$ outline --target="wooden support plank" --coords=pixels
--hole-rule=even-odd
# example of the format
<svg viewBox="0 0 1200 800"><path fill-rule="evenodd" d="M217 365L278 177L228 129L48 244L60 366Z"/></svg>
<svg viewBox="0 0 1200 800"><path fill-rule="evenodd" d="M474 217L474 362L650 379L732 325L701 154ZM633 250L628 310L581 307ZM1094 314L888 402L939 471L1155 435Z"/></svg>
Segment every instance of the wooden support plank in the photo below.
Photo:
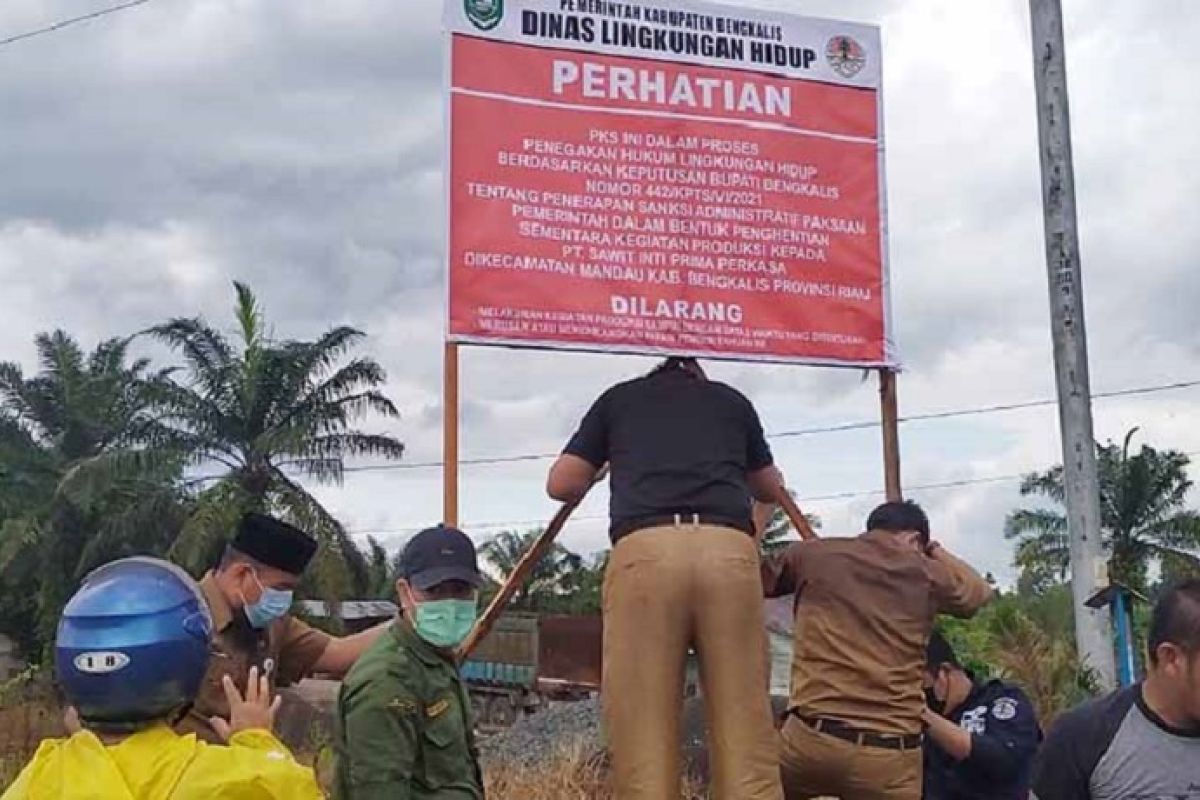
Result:
<svg viewBox="0 0 1200 800"><path fill-rule="evenodd" d="M458 344L446 342L444 348L443 434L443 520L447 526L457 527L459 523L459 374Z"/></svg>
<svg viewBox="0 0 1200 800"><path fill-rule="evenodd" d="M482 639L486 637L517 590L528 578L535 566L545 557L572 514L582 501L582 497L575 501L562 504L545 529L522 557L457 651L459 660L465 660ZM607 475L608 469L606 465L597 474L592 485L601 482Z"/></svg>
<svg viewBox="0 0 1200 800"><path fill-rule="evenodd" d="M879 372L884 471L886 499L890 502L897 502L903 500L901 472L901 460L898 425L899 421L896 375L894 371L884 369Z"/></svg>

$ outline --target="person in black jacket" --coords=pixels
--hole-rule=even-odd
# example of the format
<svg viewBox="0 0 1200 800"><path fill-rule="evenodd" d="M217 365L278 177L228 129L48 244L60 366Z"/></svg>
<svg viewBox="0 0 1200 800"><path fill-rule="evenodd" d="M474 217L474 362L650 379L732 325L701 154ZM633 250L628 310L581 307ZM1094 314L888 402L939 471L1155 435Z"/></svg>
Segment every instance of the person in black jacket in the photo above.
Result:
<svg viewBox="0 0 1200 800"><path fill-rule="evenodd" d="M929 800L1025 800L1028 794L1033 761L1041 739L1041 732L1032 703L1018 687L997 680L981 683L960 665L952 647L939 632L934 631L927 648L925 686L927 705L924 715L926 734L924 746L924 799Z"/></svg>

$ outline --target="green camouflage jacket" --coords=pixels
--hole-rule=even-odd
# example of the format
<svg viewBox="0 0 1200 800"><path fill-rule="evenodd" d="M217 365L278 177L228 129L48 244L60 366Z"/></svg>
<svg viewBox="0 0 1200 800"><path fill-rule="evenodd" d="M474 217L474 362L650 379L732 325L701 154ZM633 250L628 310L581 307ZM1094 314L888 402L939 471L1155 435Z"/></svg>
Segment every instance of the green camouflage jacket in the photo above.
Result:
<svg viewBox="0 0 1200 800"><path fill-rule="evenodd" d="M424 641L401 619L364 654L345 679L339 695L335 749L337 758L334 793L335 800L481 800L484 796L466 689L452 659Z"/></svg>

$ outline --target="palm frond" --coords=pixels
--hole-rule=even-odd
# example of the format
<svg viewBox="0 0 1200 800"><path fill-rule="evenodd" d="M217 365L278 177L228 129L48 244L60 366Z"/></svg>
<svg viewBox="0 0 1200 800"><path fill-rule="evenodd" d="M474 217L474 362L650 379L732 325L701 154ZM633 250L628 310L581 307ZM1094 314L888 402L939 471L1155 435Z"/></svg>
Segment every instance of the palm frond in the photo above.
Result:
<svg viewBox="0 0 1200 800"><path fill-rule="evenodd" d="M1063 514L1045 509L1019 509L1009 514L1005 523L1005 537L1010 539L1029 535L1037 536L1050 535L1056 537L1067 537L1067 520Z"/></svg>
<svg viewBox="0 0 1200 800"><path fill-rule="evenodd" d="M47 333L40 333L35 336L35 342L42 371L65 385L72 385L85 373L85 358L82 350L76 341L62 329Z"/></svg>
<svg viewBox="0 0 1200 800"><path fill-rule="evenodd" d="M190 507L184 503L179 491L171 484L155 484L151 481L130 481L125 484L119 495L120 502L110 503L100 516L101 522L94 535L89 538L78 558L74 571L75 577L82 577L97 567L114 559L137 555L167 557L189 517Z"/></svg>
<svg viewBox="0 0 1200 800"><path fill-rule="evenodd" d="M176 318L158 326L147 329L144 333L180 352L188 364L191 381L213 402L226 406L233 394L232 381L238 365L231 348L224 336L201 319Z"/></svg>
<svg viewBox="0 0 1200 800"><path fill-rule="evenodd" d="M198 577L213 566L234 532L241 517L245 512L252 509L252 501L235 480L226 479L218 482L199 495L189 517L182 527L177 538L168 551L168 557L189 571L193 576Z"/></svg>
<svg viewBox="0 0 1200 800"><path fill-rule="evenodd" d="M127 337L109 339L99 343L86 360L86 372L93 376L114 375L120 375L126 372L126 360L131 339ZM136 373L139 365L136 363L128 368L129 372ZM142 369L146 364L142 363Z"/></svg>
<svg viewBox="0 0 1200 800"><path fill-rule="evenodd" d="M554 543L546 554L531 570L524 584L517 589L512 601L513 607L536 611L547 602L572 590L585 569L583 559L560 544ZM542 529L535 529L524 532L503 531L483 544L479 549L480 556L503 580L510 576L521 559L542 533Z"/></svg>
<svg viewBox="0 0 1200 800"><path fill-rule="evenodd" d="M345 596L346 592L365 592L368 583L369 569L365 558L341 523L321 505L319 501L298 484L277 470L274 475L276 482L271 500L283 511L286 519L316 537L321 546L318 556L320 563L316 565L317 580L325 600L333 600Z"/></svg>
<svg viewBox="0 0 1200 800"><path fill-rule="evenodd" d="M265 335L262 312L254 293L247 284L235 281L234 285L237 298L235 309L235 317L239 325L242 340L248 351L262 344Z"/></svg>
<svg viewBox="0 0 1200 800"><path fill-rule="evenodd" d="M1018 609L1005 607L998 610L990 625L991 638L990 659L999 669L1001 676L1020 685L1029 696L1043 725L1049 726L1058 715L1089 695L1097 689L1095 674L1080 662L1069 639L1053 639Z"/></svg>
<svg viewBox="0 0 1200 800"><path fill-rule="evenodd" d="M0 575L7 574L22 554L37 546L42 539L45 529L43 523L35 517L28 516L4 520L0 525Z"/></svg>
<svg viewBox="0 0 1200 800"><path fill-rule="evenodd" d="M367 336L360 330L347 326L339 326L328 331L313 342L291 342L286 345L295 358L297 373L303 376L306 381L305 389L311 389L327 379L328 373L340 359L346 355Z"/></svg>
<svg viewBox="0 0 1200 800"><path fill-rule="evenodd" d="M1142 529L1142 535L1156 545L1168 548L1191 549L1200 549L1200 512L1188 510L1178 512L1172 516L1157 521Z"/></svg>
<svg viewBox="0 0 1200 800"><path fill-rule="evenodd" d="M1042 473L1031 473L1023 478L1020 488L1020 492L1023 496L1034 495L1041 495L1058 503L1065 503L1065 485L1063 479L1063 468L1059 466Z"/></svg>
<svg viewBox="0 0 1200 800"><path fill-rule="evenodd" d="M57 494L71 503L82 508L94 507L101 499L107 498L131 485L158 487L175 483L181 475L184 461L179 452L171 450L124 450L105 453L73 463L63 475L57 487Z"/></svg>
<svg viewBox="0 0 1200 800"><path fill-rule="evenodd" d="M0 400L16 417L27 416L26 402L24 396L25 380L21 367L13 362L0 362Z"/></svg>
<svg viewBox="0 0 1200 800"><path fill-rule="evenodd" d="M786 549L800 539L794 530L790 519L781 506L775 506L761 539L761 548L764 553L773 554ZM804 517L814 530L820 530L822 522L818 515L805 513ZM794 496L795 492L789 492Z"/></svg>
<svg viewBox="0 0 1200 800"><path fill-rule="evenodd" d="M1200 577L1200 557L1197 553L1170 548L1156 548L1155 552L1160 561L1163 583L1169 585L1187 579Z"/></svg>
<svg viewBox="0 0 1200 800"><path fill-rule="evenodd" d="M388 399L373 389L384 382L386 376L383 368L371 359L360 358L352 361L315 386L298 385L294 401L279 407L280 416L271 423L278 428L293 425L295 420L305 420L316 414L333 412L337 414L337 419L343 424L351 417L371 411L390 417L399 417L398 411Z"/></svg>

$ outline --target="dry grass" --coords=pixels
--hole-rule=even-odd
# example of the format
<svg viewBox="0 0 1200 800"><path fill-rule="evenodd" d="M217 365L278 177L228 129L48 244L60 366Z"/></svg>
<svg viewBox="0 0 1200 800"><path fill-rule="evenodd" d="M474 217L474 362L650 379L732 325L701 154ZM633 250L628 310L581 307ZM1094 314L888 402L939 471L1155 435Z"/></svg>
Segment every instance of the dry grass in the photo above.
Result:
<svg viewBox="0 0 1200 800"><path fill-rule="evenodd" d="M6 789L33 755L43 739L60 736L64 734L61 710L45 687L37 684L18 685L14 683L0 691L0 792Z"/></svg>
<svg viewBox="0 0 1200 800"><path fill-rule="evenodd" d="M491 765L485 771L486 794L489 800L612 800L613 796L606 769L601 760L586 754L582 748L575 746L565 748L538 767ZM680 800L703 800L708 796L695 786L686 786Z"/></svg>
<svg viewBox="0 0 1200 800"><path fill-rule="evenodd" d="M0 794L16 779L25 762L16 758L0 755Z"/></svg>

